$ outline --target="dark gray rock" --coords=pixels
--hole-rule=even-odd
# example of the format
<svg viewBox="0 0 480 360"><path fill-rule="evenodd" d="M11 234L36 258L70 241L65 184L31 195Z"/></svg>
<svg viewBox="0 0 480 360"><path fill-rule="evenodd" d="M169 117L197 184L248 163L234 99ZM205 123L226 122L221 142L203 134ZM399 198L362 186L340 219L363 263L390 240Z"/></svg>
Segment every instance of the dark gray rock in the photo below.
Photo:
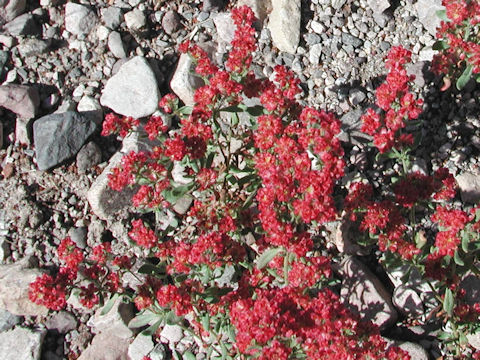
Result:
<svg viewBox="0 0 480 360"><path fill-rule="evenodd" d="M360 39L348 33L342 33L342 40L343 44L352 46L355 48L359 47L363 45L363 40Z"/></svg>
<svg viewBox="0 0 480 360"><path fill-rule="evenodd" d="M19 53L22 57L26 57L34 55L37 55L45 53L50 49L51 41L50 39L44 40L33 38L29 38L22 41L17 47Z"/></svg>
<svg viewBox="0 0 480 360"><path fill-rule="evenodd" d="M95 142L91 141L81 148L81 149L77 155L76 161L78 173L83 175L87 170L100 163L102 159L102 154L100 148Z"/></svg>
<svg viewBox="0 0 480 360"><path fill-rule="evenodd" d="M170 35L177 31L180 27L181 26L180 19L179 15L174 11L170 10L163 16L162 21L162 26L165 32Z"/></svg>
<svg viewBox="0 0 480 360"><path fill-rule="evenodd" d="M4 76L3 75L5 72L5 67L8 61L9 57L9 52L7 51L0 51L0 78Z"/></svg>
<svg viewBox="0 0 480 360"><path fill-rule="evenodd" d="M4 25L4 30L9 34L14 36L25 35L37 35L41 34L41 29L36 22L32 14L25 14L16 18L10 22Z"/></svg>
<svg viewBox="0 0 480 360"><path fill-rule="evenodd" d="M341 124L342 131L339 136L340 140L354 144L364 143L370 141L370 137L366 134L361 131L362 122L361 117L363 113L362 109L355 109L348 112L341 117Z"/></svg>
<svg viewBox="0 0 480 360"><path fill-rule="evenodd" d="M209 12L210 11L219 11L223 8L224 4L224 1L222 0L203 0L203 5L202 10L205 11Z"/></svg>
<svg viewBox="0 0 480 360"><path fill-rule="evenodd" d="M39 170L46 170L59 164L63 161L75 155L81 148L90 135L92 135L96 128L96 123L76 112L66 112L61 114L52 114L41 118L34 122L33 127L34 142L36 150L36 159Z"/></svg>

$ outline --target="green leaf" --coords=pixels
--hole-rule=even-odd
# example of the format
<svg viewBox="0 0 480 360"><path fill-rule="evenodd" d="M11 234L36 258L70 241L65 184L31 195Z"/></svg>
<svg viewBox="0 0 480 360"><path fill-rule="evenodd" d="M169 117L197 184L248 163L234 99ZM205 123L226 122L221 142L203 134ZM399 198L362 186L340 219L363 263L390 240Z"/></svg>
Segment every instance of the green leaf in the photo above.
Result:
<svg viewBox="0 0 480 360"><path fill-rule="evenodd" d="M206 331L210 331L210 316L207 312L203 317L202 315L201 322L202 326Z"/></svg>
<svg viewBox="0 0 480 360"><path fill-rule="evenodd" d="M442 40L439 40L435 42L432 47L433 50L445 50L449 48L449 46L446 42Z"/></svg>
<svg viewBox="0 0 480 360"><path fill-rule="evenodd" d="M264 110L263 106L259 105L255 105L257 106L248 107L246 110L248 114L255 117L264 114Z"/></svg>
<svg viewBox="0 0 480 360"><path fill-rule="evenodd" d="M454 260L456 264L460 266L464 266L465 265L463 260L460 257L458 253L458 250L456 250L454 254Z"/></svg>
<svg viewBox="0 0 480 360"><path fill-rule="evenodd" d="M465 69L461 76L458 79L456 83L456 86L458 90L461 90L467 84L471 77L473 69L473 65L469 64Z"/></svg>
<svg viewBox="0 0 480 360"><path fill-rule="evenodd" d="M177 316L173 310L171 310L166 314L165 319L166 324L171 325L175 325L181 322L182 320L182 318Z"/></svg>
<svg viewBox="0 0 480 360"><path fill-rule="evenodd" d="M153 312L148 312L138 315L129 322L128 327L131 328L139 328L150 324L154 322L154 321L158 321L161 316L162 315L151 313Z"/></svg>
<svg viewBox="0 0 480 360"><path fill-rule="evenodd" d="M162 322L162 320L160 320L156 322L152 325L150 326L145 330L141 333L145 336L150 336L154 334L160 326Z"/></svg>
<svg viewBox="0 0 480 360"><path fill-rule="evenodd" d="M239 105L234 105L220 109L219 111L222 112L229 112L233 113L244 112L247 108L247 106L243 104L237 104Z"/></svg>
<svg viewBox="0 0 480 360"><path fill-rule="evenodd" d="M258 258L256 263L257 269L261 269L265 267L274 257L282 251L283 251L283 248L279 247L280 248L271 248L263 252Z"/></svg>
<svg viewBox="0 0 480 360"><path fill-rule="evenodd" d="M107 314L112 308L116 301L120 295L117 293L115 293L108 301L103 308L100 313L102 316Z"/></svg>
<svg viewBox="0 0 480 360"><path fill-rule="evenodd" d="M231 118L232 122L232 126L236 127L239 123L239 117L237 113L232 113Z"/></svg>
<svg viewBox="0 0 480 360"><path fill-rule="evenodd" d="M158 265L155 265L148 263L143 264L138 270L139 273L144 274L155 276L155 275L164 276L166 273L163 262Z"/></svg>
<svg viewBox="0 0 480 360"><path fill-rule="evenodd" d="M469 244L470 240L468 235L464 232L463 233L461 239L461 244L462 250L466 253L468 253L469 248Z"/></svg>
<svg viewBox="0 0 480 360"><path fill-rule="evenodd" d="M454 299L452 291L448 288L445 291L445 295L443 305L443 310L450 316L454 315L453 314L454 304Z"/></svg>
<svg viewBox="0 0 480 360"><path fill-rule="evenodd" d="M187 350L188 351L184 352L183 357L184 360L196 360L196 356L191 352Z"/></svg>
<svg viewBox="0 0 480 360"><path fill-rule="evenodd" d="M192 113L193 109L191 106L184 106L182 107L177 110L178 112L179 113L183 115L190 115Z"/></svg>
<svg viewBox="0 0 480 360"><path fill-rule="evenodd" d="M194 185L194 183L189 183L191 184L177 186L172 189L167 189L162 192L162 194L164 197L166 201L173 205L181 198L187 193L189 192Z"/></svg>
<svg viewBox="0 0 480 360"><path fill-rule="evenodd" d="M448 17L446 13L446 10L437 10L436 13L437 17L446 22L450 22L450 19Z"/></svg>

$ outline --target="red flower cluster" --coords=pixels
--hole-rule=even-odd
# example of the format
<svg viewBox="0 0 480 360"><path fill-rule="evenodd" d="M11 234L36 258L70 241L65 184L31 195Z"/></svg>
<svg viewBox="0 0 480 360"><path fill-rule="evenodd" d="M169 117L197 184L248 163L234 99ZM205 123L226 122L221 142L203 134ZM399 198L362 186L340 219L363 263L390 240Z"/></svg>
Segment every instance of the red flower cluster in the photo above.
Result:
<svg viewBox="0 0 480 360"><path fill-rule="evenodd" d="M438 249L438 256L453 256L457 248L461 241L459 234L461 230L465 227L465 225L470 219L468 215L463 210L450 209L446 207L437 206L436 213L432 216L432 220L439 224L443 230L438 232L435 241L435 245Z"/></svg>
<svg viewBox="0 0 480 360"><path fill-rule="evenodd" d="M440 28L438 28L436 36L445 42L441 52L435 55L432 62L432 70L438 74L446 74L449 76L458 77L467 65L471 65L473 74L480 74L480 45L478 29L478 25L480 22L480 2L476 0L471 1L463 0L443 0L442 3L446 10L446 15L450 21L442 21Z"/></svg>
<svg viewBox="0 0 480 360"><path fill-rule="evenodd" d="M125 137L132 130L134 126L139 126L139 120L131 117L121 117L113 113L108 113L105 117L103 124L103 128L101 134L103 136L107 136L112 134L116 134L118 133L121 137Z"/></svg>
<svg viewBox="0 0 480 360"><path fill-rule="evenodd" d="M386 66L389 71L385 82L376 89L376 103L383 112L379 114L372 109L368 109L366 114L362 118L363 123L362 127L362 131L374 137L374 144L382 154L393 148L400 148L413 143L413 138L411 134L405 134L400 131L405 127L405 121L415 119L420 115L423 102L421 99L415 100L414 96L409 90L409 82L413 80L414 76L408 76L404 66L411 60L411 52L399 46L391 49L386 60Z"/></svg>

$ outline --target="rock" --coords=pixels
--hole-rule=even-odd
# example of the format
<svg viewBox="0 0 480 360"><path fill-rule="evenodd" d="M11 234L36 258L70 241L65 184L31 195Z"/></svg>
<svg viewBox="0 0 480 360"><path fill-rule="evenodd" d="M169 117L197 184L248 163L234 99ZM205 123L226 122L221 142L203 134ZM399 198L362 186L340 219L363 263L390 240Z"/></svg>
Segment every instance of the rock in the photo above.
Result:
<svg viewBox="0 0 480 360"><path fill-rule="evenodd" d="M78 4L72 2L68 2L65 7L65 26L66 30L73 34L77 36L88 35L95 27L97 23L97 17L93 10L89 7L84 5Z"/></svg>
<svg viewBox="0 0 480 360"><path fill-rule="evenodd" d="M340 119L342 124L342 131L339 136L340 140L351 143L355 145L365 142L370 141L371 137L361 131L362 122L361 117L363 114L363 109L354 109L344 114Z"/></svg>
<svg viewBox="0 0 480 360"><path fill-rule="evenodd" d="M238 0L238 6L242 6L245 5L250 7L253 11L257 19L259 20L260 24L259 28L261 28L264 21L269 13L271 12L272 8L272 1L270 0Z"/></svg>
<svg viewBox="0 0 480 360"><path fill-rule="evenodd" d="M350 45L354 47L355 48L357 48L363 45L363 40L360 39L348 33L344 32L343 31L341 37L342 39L342 43L346 45Z"/></svg>
<svg viewBox="0 0 480 360"><path fill-rule="evenodd" d="M103 8L101 11L101 15L105 26L113 30L117 29L120 25L122 22L123 16L122 11L119 7L109 6L111 7Z"/></svg>
<svg viewBox="0 0 480 360"><path fill-rule="evenodd" d="M351 89L349 92L349 101L353 107L354 106L358 105L361 103L366 99L366 95L364 91L360 89Z"/></svg>
<svg viewBox="0 0 480 360"><path fill-rule="evenodd" d="M384 12L385 10L391 6L390 2L387 0L367 0L367 3L374 13L375 14L380 14Z"/></svg>
<svg viewBox="0 0 480 360"><path fill-rule="evenodd" d="M62 310L46 320L45 325L47 329L52 330L56 330L59 334L64 334L72 330L76 329L77 325L77 321L74 316L70 313Z"/></svg>
<svg viewBox="0 0 480 360"><path fill-rule="evenodd" d="M440 26L441 20L438 16L432 16L439 10L443 10L446 8L442 4L442 0L418 0L414 6L417 12L418 20L429 33L434 36L436 35L436 29Z"/></svg>
<svg viewBox="0 0 480 360"><path fill-rule="evenodd" d="M32 121L23 119L19 117L17 117L15 124L15 142L21 144L31 145L31 125Z"/></svg>
<svg viewBox="0 0 480 360"><path fill-rule="evenodd" d="M176 12L172 10L166 12L162 19L162 26L165 32L170 35L177 31L180 27L181 26L180 17L177 12Z"/></svg>
<svg viewBox="0 0 480 360"><path fill-rule="evenodd" d="M9 52L7 51L1 51L0 49L0 82L2 79L6 69L5 67L9 59Z"/></svg>
<svg viewBox="0 0 480 360"><path fill-rule="evenodd" d="M471 346L477 350L480 351L480 332L476 331L478 332L474 334L469 334L466 336L470 346Z"/></svg>
<svg viewBox="0 0 480 360"><path fill-rule="evenodd" d="M35 21L33 14L24 14L5 24L3 29L9 34L13 36L28 35L38 35L41 33L41 29Z"/></svg>
<svg viewBox="0 0 480 360"><path fill-rule="evenodd" d="M142 11L138 9L134 9L124 15L125 22L128 29L134 33L138 33L143 31L146 25L146 19L145 15Z"/></svg>
<svg viewBox="0 0 480 360"><path fill-rule="evenodd" d="M24 85L18 85L10 84L6 85L0 86L0 105L15 113L20 117L24 119L30 119L35 117L40 101L38 92L35 87Z"/></svg>
<svg viewBox="0 0 480 360"><path fill-rule="evenodd" d="M471 172L464 172L459 175L455 177L458 184L462 201L468 203L475 204L480 201L480 174Z"/></svg>
<svg viewBox="0 0 480 360"><path fill-rule="evenodd" d="M348 255L366 255L370 250L369 248L363 247L357 244L356 242L358 235L358 226L348 218L344 212L341 219L338 223L333 223L330 230L330 225L326 228L331 231L333 241L339 252Z"/></svg>
<svg viewBox="0 0 480 360"><path fill-rule="evenodd" d="M354 257L346 257L341 265L343 278L340 294L343 302L351 311L359 315L364 320L371 321L378 326L381 330L389 327L396 321L397 313L391 302L391 297L380 281L374 274L370 272L366 266Z"/></svg>
<svg viewBox="0 0 480 360"><path fill-rule="evenodd" d="M463 298L463 301L470 305L474 305L480 298L480 277L471 274L463 278L460 284L460 287L465 290L465 294Z"/></svg>
<svg viewBox="0 0 480 360"><path fill-rule="evenodd" d="M0 0L0 25L11 21L24 12L26 8L26 0Z"/></svg>
<svg viewBox="0 0 480 360"><path fill-rule="evenodd" d="M0 309L3 309L15 315L24 316L43 316L48 313L48 309L44 307L31 302L28 296L29 286L37 277L42 275L41 271L37 269L28 269L28 260L9 265L0 265Z"/></svg>
<svg viewBox="0 0 480 360"><path fill-rule="evenodd" d="M157 110L159 98L159 92L157 86L157 82L154 73L146 59L140 56L136 56L121 66L120 70L113 77L109 79L102 93L100 100L102 105L110 108L118 114L139 118L151 115Z"/></svg>
<svg viewBox="0 0 480 360"><path fill-rule="evenodd" d="M162 337L171 344L175 344L179 342L183 337L183 329L178 325L170 325L166 324L159 335Z"/></svg>
<svg viewBox="0 0 480 360"><path fill-rule="evenodd" d="M420 345L412 342L403 342L399 343L395 343L396 346L407 352L412 360L429 360L429 356L427 351Z"/></svg>
<svg viewBox="0 0 480 360"><path fill-rule="evenodd" d="M127 57L127 55L121 38L120 33L116 32L117 31L113 31L109 34L108 39L108 45L109 49L115 57L119 58L123 58Z"/></svg>
<svg viewBox="0 0 480 360"><path fill-rule="evenodd" d="M227 51L228 46L234 38L234 34L236 27L231 17L231 13L219 13L214 16L213 19L217 32L218 51L223 53Z"/></svg>
<svg viewBox="0 0 480 360"><path fill-rule="evenodd" d="M332 6L335 10L339 10L344 6L347 1L345 0L332 0Z"/></svg>
<svg viewBox="0 0 480 360"><path fill-rule="evenodd" d="M98 309L93 317L90 318L87 325L93 329L95 333L106 333L115 334L118 338L127 339L133 335L133 331L128 326L129 321L134 317L134 308L132 304L122 302L121 299L117 299L115 303L108 313L104 315L101 315L103 308Z"/></svg>
<svg viewBox="0 0 480 360"><path fill-rule="evenodd" d="M103 220L106 220L122 210L128 209L131 205L131 199L137 189L135 188L132 189L128 187L119 192L111 189L108 185L108 175L112 170L112 169L121 165L121 160L123 156L131 151L139 151L141 148L141 143L139 139L139 134L135 133L131 133L124 138L121 151L113 155L109 162L107 167L103 171L96 179L90 188L87 193L87 199L92 209L93 213Z"/></svg>
<svg viewBox="0 0 480 360"><path fill-rule="evenodd" d="M128 360L128 356L127 354L129 343L127 340L119 337L115 334L106 332L95 335L90 345L83 352L77 360Z"/></svg>
<svg viewBox="0 0 480 360"><path fill-rule="evenodd" d="M68 235L75 244L75 245L81 249L85 249L87 245L87 241L88 229L85 227L73 227L69 229L68 234ZM92 143L94 142L89 142Z"/></svg>
<svg viewBox="0 0 480 360"><path fill-rule="evenodd" d="M272 0L272 11L269 16L269 30L270 30L273 43L279 50L292 54L294 54L299 43L300 37L301 8L301 4L300 0Z"/></svg>
<svg viewBox="0 0 480 360"><path fill-rule="evenodd" d="M103 111L102 107L97 99L91 97L86 95L84 95L81 99L76 108L78 112L82 113L82 115L89 118L99 126L101 126L103 119Z"/></svg>
<svg viewBox="0 0 480 360"><path fill-rule="evenodd" d="M186 195L179 199L178 199L176 203L174 204L173 209L176 213L182 215L186 214L188 210L193 202L193 198L189 195Z"/></svg>
<svg viewBox="0 0 480 360"><path fill-rule="evenodd" d="M76 112L69 111L61 114L51 114L43 117L35 121L33 125L33 131L36 154L37 165L40 170L46 170L57 165L75 155L81 148L89 136L93 134L96 128L96 124L86 117Z"/></svg>
<svg viewBox="0 0 480 360"><path fill-rule="evenodd" d="M7 311L2 309L0 309L0 332L4 332L4 331L12 329L14 326L22 322L22 318L20 316L14 315Z"/></svg>
<svg viewBox="0 0 480 360"><path fill-rule="evenodd" d="M423 69L427 66L425 62L426 61L418 61L414 63L407 65L407 74L410 75L414 75L415 77L414 82L418 87L423 88L425 85L425 80L423 72Z"/></svg>
<svg viewBox="0 0 480 360"><path fill-rule="evenodd" d="M51 40L44 40L33 38L27 38L22 41L17 47L20 55L25 58L29 56L42 54L47 52L50 48Z"/></svg>
<svg viewBox="0 0 480 360"><path fill-rule="evenodd" d="M147 336L140 334L135 337L134 341L130 344L128 350L128 354L131 360L142 360L144 356L149 355L154 348L154 344L151 336Z"/></svg>
<svg viewBox="0 0 480 360"><path fill-rule="evenodd" d="M46 330L32 330L24 328L17 328L15 329L0 333L0 358L3 359L28 360L40 360L41 356L41 348L43 340L46 334Z"/></svg>
<svg viewBox="0 0 480 360"><path fill-rule="evenodd" d="M94 142L90 141L85 145L81 148L77 155L76 160L77 170L79 174L84 174L90 169L97 164L101 163L102 159L102 155L100 147Z"/></svg>
<svg viewBox="0 0 480 360"><path fill-rule="evenodd" d="M395 289L393 293L392 300L393 303L398 310L406 316L414 318L419 316L424 313L424 309L422 300L418 294L415 290L405 285L401 285Z"/></svg>
<svg viewBox="0 0 480 360"><path fill-rule="evenodd" d="M310 46L309 55L309 60L312 65L318 65L320 60L321 55L323 46L321 45L323 44L312 44L314 45Z"/></svg>
<svg viewBox="0 0 480 360"><path fill-rule="evenodd" d="M170 87L175 94L183 101L185 105L193 105L194 101L193 96L196 89L203 85L203 81L200 77L192 75L191 71L194 71L194 67L191 59L188 54L182 54L179 59L177 67L170 83Z"/></svg>
<svg viewBox="0 0 480 360"><path fill-rule="evenodd" d="M214 11L219 11L223 8L224 4L224 1L222 0L203 0L203 3L202 10L207 12Z"/></svg>

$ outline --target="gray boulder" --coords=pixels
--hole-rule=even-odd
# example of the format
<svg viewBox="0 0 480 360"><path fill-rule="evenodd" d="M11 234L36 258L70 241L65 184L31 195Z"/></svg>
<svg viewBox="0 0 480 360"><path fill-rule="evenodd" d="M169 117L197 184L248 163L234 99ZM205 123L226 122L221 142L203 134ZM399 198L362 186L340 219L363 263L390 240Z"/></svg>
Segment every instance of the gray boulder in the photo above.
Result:
<svg viewBox="0 0 480 360"><path fill-rule="evenodd" d="M6 108L15 113L20 117L24 119L30 119L35 117L40 101L38 91L33 87L25 85L18 85L11 84L0 86L0 106Z"/></svg>
<svg viewBox="0 0 480 360"><path fill-rule="evenodd" d="M36 158L39 170L46 170L55 166L77 154L88 138L96 129L96 124L88 118L76 112L69 111L61 114L51 114L43 117L34 122L33 127L34 142L36 150Z"/></svg>
<svg viewBox="0 0 480 360"><path fill-rule="evenodd" d="M273 44L280 50L292 54L294 54L299 43L300 37L301 9L301 0L272 0L272 11L269 17L269 29L271 33Z"/></svg>
<svg viewBox="0 0 480 360"><path fill-rule="evenodd" d="M24 328L16 328L12 330L0 333L0 359L31 360L40 360L41 354L41 348L43 340L46 334L46 330L32 330Z"/></svg>
<svg viewBox="0 0 480 360"><path fill-rule="evenodd" d="M73 34L77 36L88 35L95 27L97 23L97 17L94 11L90 7L83 5L70 2L65 5L65 26L66 30Z"/></svg>

